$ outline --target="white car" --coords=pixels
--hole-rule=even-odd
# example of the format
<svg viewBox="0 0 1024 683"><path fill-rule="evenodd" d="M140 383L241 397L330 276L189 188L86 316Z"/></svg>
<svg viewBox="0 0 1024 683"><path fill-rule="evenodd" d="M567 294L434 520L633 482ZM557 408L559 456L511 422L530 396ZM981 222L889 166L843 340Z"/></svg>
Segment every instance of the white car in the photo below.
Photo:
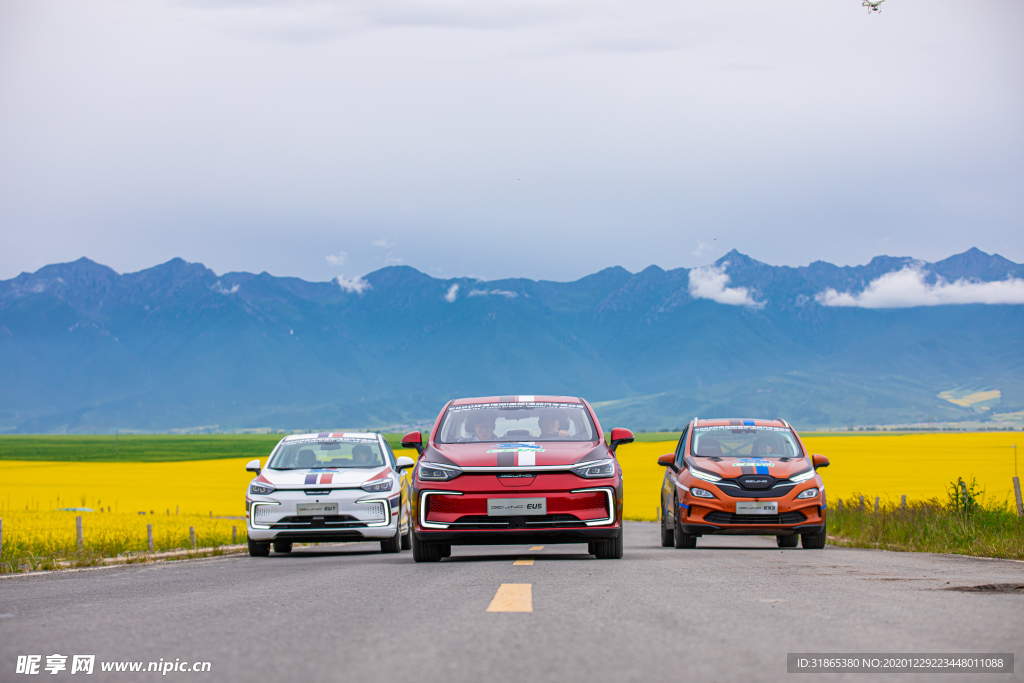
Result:
<svg viewBox="0 0 1024 683"><path fill-rule="evenodd" d="M250 556L268 556L272 545L276 553L289 553L294 543L305 543L379 540L382 553L394 553L411 547L407 469L415 466L412 458L395 456L387 442L379 433L326 433L291 435L279 442L262 469L259 460L250 461L245 468L257 474L249 485L246 497L248 548Z"/></svg>

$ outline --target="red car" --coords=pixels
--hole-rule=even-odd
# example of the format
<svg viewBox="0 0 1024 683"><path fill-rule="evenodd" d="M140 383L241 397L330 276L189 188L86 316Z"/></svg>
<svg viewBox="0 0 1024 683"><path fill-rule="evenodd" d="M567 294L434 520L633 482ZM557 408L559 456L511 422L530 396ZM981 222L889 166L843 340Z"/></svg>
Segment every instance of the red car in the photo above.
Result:
<svg viewBox="0 0 1024 683"><path fill-rule="evenodd" d="M424 446L419 431L403 436L402 447L417 449L420 454L412 481L413 555L416 562L435 562L451 554L451 545L588 543L589 552L601 560L622 558L622 471L615 457L616 446L633 441L633 434L627 429L613 429L609 446L604 441L602 429L589 404L581 398L523 395L452 400L443 408Z"/></svg>
<svg viewBox="0 0 1024 683"><path fill-rule="evenodd" d="M826 542L826 499L824 482L817 470L830 464L826 456L809 454L798 434L784 419L695 419L683 430L675 453L662 456L657 462L667 468L662 489L662 546L680 548L695 548L699 536L715 534L776 536L778 548L795 548L799 540L805 549L822 549Z"/></svg>

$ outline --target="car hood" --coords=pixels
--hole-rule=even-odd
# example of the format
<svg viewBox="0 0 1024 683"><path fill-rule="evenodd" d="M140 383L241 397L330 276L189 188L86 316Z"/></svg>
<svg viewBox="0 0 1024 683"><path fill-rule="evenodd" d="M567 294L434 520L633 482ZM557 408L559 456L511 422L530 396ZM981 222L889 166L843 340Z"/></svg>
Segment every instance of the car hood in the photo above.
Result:
<svg viewBox="0 0 1024 683"><path fill-rule="evenodd" d="M377 467L373 468L320 468L281 470L264 469L257 477L258 481L272 484L279 489L328 488L341 488L358 486L371 479L379 479L385 477L390 470L386 467Z"/></svg>
<svg viewBox="0 0 1024 683"><path fill-rule="evenodd" d="M563 466L585 461L611 457L610 450L601 442L494 442L488 443L434 444L425 453L424 457L426 461L451 464L463 467L526 467Z"/></svg>
<svg viewBox="0 0 1024 683"><path fill-rule="evenodd" d="M804 457L786 461L775 459L744 457L724 457L717 461L706 457L689 457L686 461L696 468L725 478L734 478L747 474L767 474L776 479L786 479L793 475L806 470L812 466L809 458Z"/></svg>

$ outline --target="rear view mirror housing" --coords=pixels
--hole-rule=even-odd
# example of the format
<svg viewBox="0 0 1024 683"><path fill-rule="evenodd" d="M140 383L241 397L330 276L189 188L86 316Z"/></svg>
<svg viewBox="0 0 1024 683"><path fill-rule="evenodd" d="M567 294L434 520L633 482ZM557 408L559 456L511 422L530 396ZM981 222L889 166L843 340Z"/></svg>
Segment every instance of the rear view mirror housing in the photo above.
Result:
<svg viewBox="0 0 1024 683"><path fill-rule="evenodd" d="M396 469L399 471L410 468L414 467L416 463L413 459L407 456L399 456L396 461Z"/></svg>
<svg viewBox="0 0 1024 683"><path fill-rule="evenodd" d="M814 469L824 468L829 466L830 462L826 456L818 454L814 454L812 457L812 461Z"/></svg>
<svg viewBox="0 0 1024 683"><path fill-rule="evenodd" d="M659 466L670 467L674 471L679 471L675 464L675 454L671 453L670 454L666 454L659 457L657 462Z"/></svg>
<svg viewBox="0 0 1024 683"><path fill-rule="evenodd" d="M254 459L247 463L246 468L245 466L246 471L252 472L258 474L261 472L260 461L259 459Z"/></svg>
<svg viewBox="0 0 1024 683"><path fill-rule="evenodd" d="M420 455L424 450L422 434L418 431L408 433L402 437L401 444L403 448L411 449L415 448Z"/></svg>
<svg viewBox="0 0 1024 683"><path fill-rule="evenodd" d="M610 442L610 448L614 453L619 445L631 443L634 441L634 435L630 430L623 428L614 428L611 433Z"/></svg>

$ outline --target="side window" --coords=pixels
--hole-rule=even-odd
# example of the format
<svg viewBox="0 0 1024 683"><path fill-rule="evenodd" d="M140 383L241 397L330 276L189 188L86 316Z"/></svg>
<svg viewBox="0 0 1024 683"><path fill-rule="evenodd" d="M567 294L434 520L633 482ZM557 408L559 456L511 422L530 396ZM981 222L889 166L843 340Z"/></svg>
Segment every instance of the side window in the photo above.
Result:
<svg viewBox="0 0 1024 683"><path fill-rule="evenodd" d="M384 442L385 449L391 464L392 469L396 469L397 465L396 458L389 444L385 438L380 439Z"/></svg>
<svg viewBox="0 0 1024 683"><path fill-rule="evenodd" d="M675 463L677 468L682 468L684 459L686 439L688 435L689 425L683 430L683 432L677 445Z"/></svg>

